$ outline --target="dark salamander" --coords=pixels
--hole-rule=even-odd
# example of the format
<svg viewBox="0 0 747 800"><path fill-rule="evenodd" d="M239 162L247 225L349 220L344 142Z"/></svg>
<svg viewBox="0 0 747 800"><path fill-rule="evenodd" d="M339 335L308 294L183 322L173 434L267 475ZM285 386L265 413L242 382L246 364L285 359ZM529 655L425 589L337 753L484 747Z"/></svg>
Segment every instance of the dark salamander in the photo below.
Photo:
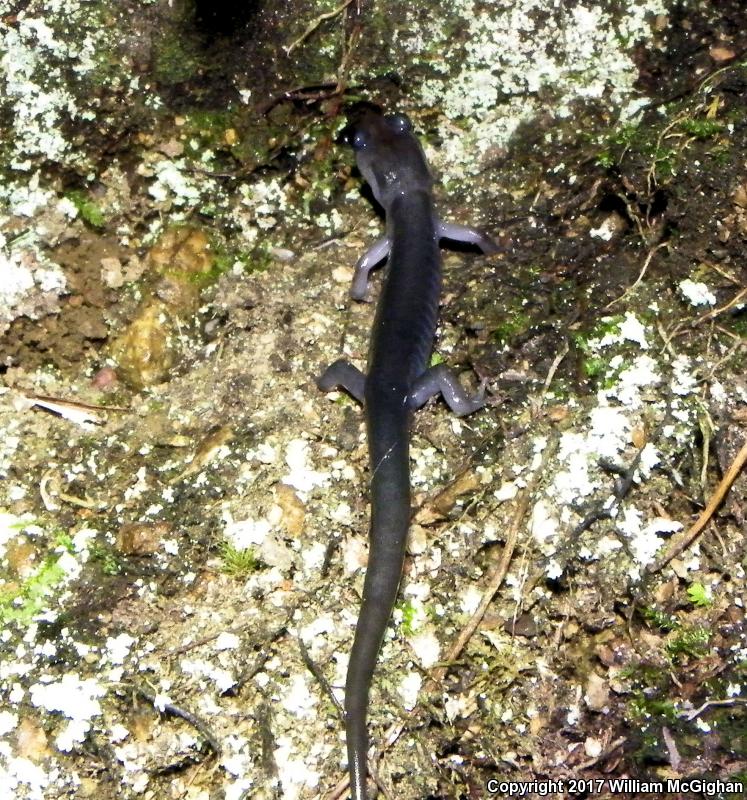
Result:
<svg viewBox="0 0 747 800"><path fill-rule="evenodd" d="M386 214L386 236L377 241L357 263L350 296L365 300L370 270L388 256L388 273L377 308L366 375L344 360L335 361L316 382L326 392L341 386L364 405L370 461L371 499L370 552L363 590L363 598L348 668L345 693L346 733L352 799L367 799L367 712L371 682L382 641L395 602L403 566L411 511L409 463L409 433L413 412L438 392L459 417L471 413L484 405L484 386L474 397L467 394L453 373L442 364L427 368L437 326L441 279L440 238L470 243L488 254L498 249L492 239L475 229L442 222L436 213L432 195L432 180L423 151L406 116L397 114L384 116L369 110L348 128L344 138L354 149L358 167Z"/></svg>

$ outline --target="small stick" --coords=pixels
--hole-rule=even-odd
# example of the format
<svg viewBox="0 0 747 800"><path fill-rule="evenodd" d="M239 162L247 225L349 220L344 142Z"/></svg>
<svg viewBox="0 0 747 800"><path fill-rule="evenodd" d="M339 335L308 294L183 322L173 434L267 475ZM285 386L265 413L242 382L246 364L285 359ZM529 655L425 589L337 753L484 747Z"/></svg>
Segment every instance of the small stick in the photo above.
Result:
<svg viewBox="0 0 747 800"><path fill-rule="evenodd" d="M696 709L681 712L679 716L689 721L691 721L709 708L714 707L725 707L737 705L747 705L747 698L735 697L734 698L719 700L711 700L704 702L701 706Z"/></svg>
<svg viewBox="0 0 747 800"><path fill-rule="evenodd" d="M747 296L747 288L743 288L727 303L719 308L711 310L692 322L691 324L692 328L697 326L706 320L712 319L740 303L745 296Z"/></svg>
<svg viewBox="0 0 747 800"><path fill-rule="evenodd" d="M747 461L747 441L745 441L711 498L706 507L695 522L679 541L671 546L667 554L658 560L646 570L651 574L659 571L673 559L679 555L692 544L712 517L716 510L723 500L741 470Z"/></svg>
<svg viewBox="0 0 747 800"><path fill-rule="evenodd" d="M510 523L506 540L500 559L491 571L486 588L484 592L479 605L450 648L444 659L447 664L439 667L435 670L431 678L433 684L442 679L448 669L448 663L455 661L459 656L481 623L487 610L504 580L509 568L516 546L520 529L526 515L531 497L538 482L541 468L534 473L530 483L521 492L515 512Z"/></svg>
<svg viewBox="0 0 747 800"><path fill-rule="evenodd" d="M302 660L304 664L319 684L324 692L331 701L339 714L341 720L345 719L345 712L343 707L334 693L330 684L327 680L319 666L311 657L303 641L299 636L297 640Z"/></svg>
<svg viewBox="0 0 747 800"><path fill-rule="evenodd" d="M162 709L163 713L178 717L186 721L200 732L207 743L213 751L215 755L220 755L221 751L220 744L206 723L196 715L171 703L165 703ZM152 704L156 709L160 711L160 707L156 705L156 695L140 686L134 686L136 693Z"/></svg>
<svg viewBox="0 0 747 800"><path fill-rule="evenodd" d="M293 50L307 39L321 24L324 21L332 18L343 12L354 0L345 0L340 6L329 12L320 15L311 22L300 37L293 42L285 49L286 55L290 55Z"/></svg>
<svg viewBox="0 0 747 800"><path fill-rule="evenodd" d="M675 740L670 730L667 726L662 726L662 735L669 755L670 765L674 772L679 772L682 761L682 758L678 751Z"/></svg>
<svg viewBox="0 0 747 800"><path fill-rule="evenodd" d="M640 273L634 283L619 297L607 304L604 308L606 310L623 300L626 297L635 290L642 281L645 275L653 257L658 250L669 245L665 240L649 250Z"/></svg>
<svg viewBox="0 0 747 800"><path fill-rule="evenodd" d="M429 691L441 680L448 670L451 662L455 661L479 626L486 611L505 578L516 546L519 531L527 513L530 501L543 474L543 469L554 449L548 446L545 450L540 464L533 474L529 482L520 494L516 508L509 525L505 546L499 560L489 574L487 587L484 592L479 606L457 637L443 660L445 663L433 670L424 688ZM405 723L400 721L392 725L385 736L381 752L390 747L402 733ZM417 706L409 712L411 717L418 708Z"/></svg>
<svg viewBox="0 0 747 800"><path fill-rule="evenodd" d="M548 391L557 370L563 360L569 351L569 345L566 339L562 348L556 355L549 369L542 388L542 402L544 399L544 394Z"/></svg>

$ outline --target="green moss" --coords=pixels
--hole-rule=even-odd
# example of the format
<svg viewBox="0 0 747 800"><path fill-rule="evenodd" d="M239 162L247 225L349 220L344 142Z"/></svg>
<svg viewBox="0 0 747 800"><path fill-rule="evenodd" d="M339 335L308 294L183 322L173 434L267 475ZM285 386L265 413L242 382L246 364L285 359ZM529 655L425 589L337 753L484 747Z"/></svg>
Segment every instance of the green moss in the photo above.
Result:
<svg viewBox="0 0 747 800"><path fill-rule="evenodd" d="M397 603L397 607L402 615L402 621L401 626L403 631L406 636L412 635L414 632L414 623L417 613L415 606L408 600Z"/></svg>
<svg viewBox="0 0 747 800"><path fill-rule="evenodd" d="M505 315L498 326L493 328L491 332L491 337L500 344L507 344L518 335L526 332L532 323L532 319L526 312L519 308L515 307L511 308L505 308Z"/></svg>
<svg viewBox="0 0 747 800"><path fill-rule="evenodd" d="M652 164L651 168L659 179L672 177L676 174L677 168L677 152L674 148L660 147L656 147L652 154Z"/></svg>
<svg viewBox="0 0 747 800"><path fill-rule="evenodd" d="M702 627L692 627L690 628L681 628L676 636L669 641L666 646L666 650L669 657L673 660L678 660L685 656L693 658L698 658L707 654L708 650L708 643L710 639L710 632L706 629Z"/></svg>
<svg viewBox="0 0 747 800"><path fill-rule="evenodd" d="M304 124L296 117L292 116L288 107L279 106L267 115L259 118L251 116L249 107L237 105L218 109L193 109L185 113L181 130L185 157L202 170L208 165L217 172L235 173L248 172L269 163L274 154L286 147L297 145L298 129ZM335 173L328 164L327 171Z"/></svg>
<svg viewBox="0 0 747 800"><path fill-rule="evenodd" d="M687 590L687 596L691 603L697 607L710 607L713 603L713 599L703 584L697 582L692 584Z"/></svg>
<svg viewBox="0 0 747 800"><path fill-rule="evenodd" d="M649 626L666 632L675 630L681 626L676 617L665 613L653 607L644 607L639 609L639 613Z"/></svg>
<svg viewBox="0 0 747 800"><path fill-rule="evenodd" d="M0 589L0 621L4 624L11 622L16 622L25 626L32 622L33 618L48 606L48 599L54 591L64 580L66 572L58 563L61 554L53 553L48 556L37 570L20 584L11 588Z"/></svg>
<svg viewBox="0 0 747 800"><path fill-rule="evenodd" d="M61 547L69 553L75 553L75 547L72 538L67 532L60 532L53 538L57 547Z"/></svg>
<svg viewBox="0 0 747 800"><path fill-rule="evenodd" d="M666 686L669 681L669 674L667 669L652 664L644 663L634 663L620 669L620 677L633 683L639 688L644 689L654 687L661 687Z"/></svg>
<svg viewBox="0 0 747 800"><path fill-rule="evenodd" d="M588 379L600 382L606 380L607 388L613 384L616 376L614 372L610 372L609 363L610 359L608 355L600 355L597 348L592 344L602 339L608 334L618 334L620 326L624 318L621 314L599 319L589 332L580 332L572 334L572 339L575 345L582 355L581 364L582 371Z"/></svg>
<svg viewBox="0 0 747 800"><path fill-rule="evenodd" d="M725 130L725 126L720 122L712 119L704 118L687 118L680 123L680 127L685 133L698 139L707 139Z"/></svg>
<svg viewBox="0 0 747 800"><path fill-rule="evenodd" d="M91 227L99 229L105 227L106 219L104 213L85 191L81 190L73 190L66 193L65 197L71 201L75 206L82 220Z"/></svg>
<svg viewBox="0 0 747 800"><path fill-rule="evenodd" d="M616 159L612 152L608 150L605 150L600 152L597 156L596 163L600 166L606 169L613 167L616 163Z"/></svg>
<svg viewBox="0 0 747 800"><path fill-rule="evenodd" d="M261 246L250 252L242 251L231 248L215 237L211 241L211 250L214 255L210 269L204 272L190 274L189 280L202 288L215 282L219 277L232 269L238 264L244 273L249 274L266 270L272 264L272 258L265 248Z"/></svg>
<svg viewBox="0 0 747 800"><path fill-rule="evenodd" d="M181 83L186 81L196 74L200 66L200 61L194 41L185 35L184 31L180 28L173 27L162 32L159 40L155 42L154 53L153 74L159 83L170 85Z"/></svg>
<svg viewBox="0 0 747 800"><path fill-rule="evenodd" d="M588 340L601 339L609 334L618 334L621 326L625 318L623 315L614 315L600 318L587 335Z"/></svg>
<svg viewBox="0 0 747 800"><path fill-rule="evenodd" d="M660 754L661 748L661 742L656 732L646 729L641 731L640 737L637 743L637 748L633 753L633 759L638 763L644 763L650 760L657 760Z"/></svg>
<svg viewBox="0 0 747 800"><path fill-rule="evenodd" d="M184 128L186 133L208 137L214 140L225 140L225 131L234 126L233 114L230 108L217 110L203 109L194 109L185 115Z"/></svg>
<svg viewBox="0 0 747 800"><path fill-rule="evenodd" d="M92 543L89 548L90 559L95 563L99 564L104 575L112 576L118 574L122 571L122 564L118 554L109 547L96 543Z"/></svg>
<svg viewBox="0 0 747 800"><path fill-rule="evenodd" d="M730 329L734 333L742 337L747 337L747 313L742 312L742 313L729 317L722 323Z"/></svg>
<svg viewBox="0 0 747 800"><path fill-rule="evenodd" d="M606 133L601 137L598 143L600 149L597 155L597 163L605 168L609 168L620 162L624 153L632 144L639 128L633 124L627 123L617 127Z"/></svg>
<svg viewBox="0 0 747 800"><path fill-rule="evenodd" d="M597 357L587 357L582 362L582 369L585 376L590 379L602 378L606 373L608 366L608 359Z"/></svg>
<svg viewBox="0 0 747 800"><path fill-rule="evenodd" d="M238 122L237 116L232 108L218 110L200 109L194 109L185 114L182 130L185 141L185 156L197 159L204 165L201 157L205 150L211 150L231 152L234 148L227 138L227 131L236 129Z"/></svg>
<svg viewBox="0 0 747 800"><path fill-rule="evenodd" d="M228 541L223 541L219 548L220 555L223 562L221 569L226 574L239 578L248 576L257 569L257 559L255 550L251 548L240 549Z"/></svg>
<svg viewBox="0 0 747 800"><path fill-rule="evenodd" d="M629 701L628 709L631 719L639 721L660 721L674 722L677 718L677 710L674 704L671 700L665 698L649 697L642 691L635 691L633 698Z"/></svg>
<svg viewBox="0 0 747 800"><path fill-rule="evenodd" d="M240 263L244 272L248 274L266 271L273 265L273 259L267 248L262 245L260 245L250 252L238 252L233 254L234 262Z"/></svg>
<svg viewBox="0 0 747 800"><path fill-rule="evenodd" d="M701 102L694 108L690 97L666 107L664 116L653 124L644 122L638 125L627 123L618 126L599 139L596 160L599 165L607 169L621 163L627 156L648 163L649 176L656 181L666 181L672 178L689 157L687 146L693 140L706 141L726 132L728 128L723 121L712 118ZM719 153L723 157L723 143L719 142Z"/></svg>

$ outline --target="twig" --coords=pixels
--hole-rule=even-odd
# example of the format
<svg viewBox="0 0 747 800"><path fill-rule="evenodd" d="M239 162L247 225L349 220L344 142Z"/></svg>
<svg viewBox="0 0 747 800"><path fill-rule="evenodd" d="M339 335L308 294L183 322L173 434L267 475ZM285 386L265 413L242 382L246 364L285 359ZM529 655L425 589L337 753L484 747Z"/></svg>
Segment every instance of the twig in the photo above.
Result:
<svg viewBox="0 0 747 800"><path fill-rule="evenodd" d="M444 658L445 664L434 670L430 680L432 685L443 678L448 670L448 664L457 660L466 645L472 637L482 621L487 610L504 580L509 568L516 546L520 529L525 517L532 497L542 472L541 467L533 475L529 484L520 492L516 508L509 526L505 544L499 560L489 574L486 588L482 596L480 603L470 619L459 634Z"/></svg>
<svg viewBox="0 0 747 800"><path fill-rule="evenodd" d="M662 143L667 138L685 138L685 133L670 134L681 122L689 116L689 112L682 111L662 130L657 139L655 150L651 165L648 170L646 178L648 195L651 196L657 183L656 178L656 168L658 161L663 160L661 157L657 158L656 153L662 152ZM694 137L686 139L685 144L680 147L678 152L685 150Z"/></svg>
<svg viewBox="0 0 747 800"><path fill-rule="evenodd" d="M682 324L678 323L672 330L671 334L667 334L660 319L656 319L656 325L657 331L662 339L664 347L675 360L677 357L677 353L672 345L672 341L675 337L680 335L682 331Z"/></svg>
<svg viewBox="0 0 747 800"><path fill-rule="evenodd" d="M258 111L261 116L268 114L275 106L287 101L314 101L330 97L335 95L338 81L331 81L307 86L300 86L286 91L271 98L259 107Z"/></svg>
<svg viewBox="0 0 747 800"><path fill-rule="evenodd" d="M736 705L747 705L747 698L735 697L733 698L718 700L710 700L705 702L698 708L680 712L679 716L689 721L691 721L709 708L714 707L726 707Z"/></svg>
<svg viewBox="0 0 747 800"><path fill-rule="evenodd" d="M576 542L581 533L588 529L596 522L613 517L617 508L631 490L638 470L645 446L637 449L636 453L628 467L623 467L603 458L598 461L599 467L606 472L618 476L612 495L613 499L612 504L607 499L596 505L575 528L571 537ZM651 439L655 439L661 426L654 431ZM628 543L623 539L623 545L628 549Z"/></svg>
<svg viewBox="0 0 747 800"><path fill-rule="evenodd" d="M447 653L445 660L449 662L457 659L469 640L477 629L503 581L508 571L518 539L518 535L529 508L529 504L544 473L544 468L554 448L552 445L547 445L539 465L524 488L519 492L517 504L508 528L505 545L499 560L489 574L486 588L479 605ZM440 681L449 667L440 667L434 671L432 682Z"/></svg>
<svg viewBox="0 0 747 800"><path fill-rule="evenodd" d="M90 499L87 495L83 497L79 497L64 492L60 490L60 479L59 475L55 474L55 467L50 467L43 475L40 481L39 490L43 502L45 507L48 511L57 511L62 507L53 500L52 491L57 498L71 505L78 507L94 510L102 510L106 508L106 503Z"/></svg>
<svg viewBox="0 0 747 800"><path fill-rule="evenodd" d="M706 507L692 526L677 542L673 542L666 554L647 569L649 573L657 572L667 565L673 559L678 556L693 543L713 515L747 461L747 441L745 441L711 498Z"/></svg>
<svg viewBox="0 0 747 800"><path fill-rule="evenodd" d="M331 701L336 709L341 719L344 720L345 716L344 710L338 699L335 695L329 683L316 662L313 661L302 639L299 636L298 643L301 657L306 667L320 685L324 692Z"/></svg>
<svg viewBox="0 0 747 800"><path fill-rule="evenodd" d="M343 96L347 89L347 75L351 58L360 37L361 31L361 25L356 23L347 39L343 34L342 55L335 80L311 86L301 87L283 93L269 100L259 110L261 115L265 115L278 104L285 101L294 101L299 100L309 103ZM336 9L320 16L313 22L309 26L299 39L292 43L286 50L287 55L315 30L322 21L344 12L354 0L347 0Z"/></svg>
<svg viewBox="0 0 747 800"><path fill-rule="evenodd" d="M347 90L347 75L351 58L360 38L361 32L361 28L358 24L351 32L348 38L343 40L343 52L337 75L337 85L335 93L341 96Z"/></svg>
<svg viewBox="0 0 747 800"><path fill-rule="evenodd" d="M293 42L285 49L286 55L290 55L292 51L310 36L325 20L333 18L344 11L354 0L345 0L340 6L329 12L320 15L313 20L307 27L300 37Z"/></svg>
<svg viewBox="0 0 747 800"><path fill-rule="evenodd" d="M703 380L711 381L719 369L727 362L732 359L739 350L747 347L747 340L739 336L735 336L735 343L729 349L725 355L718 361L711 365L707 375L703 375ZM719 331L729 336L734 336L730 332L725 330L719 326L715 326ZM697 375L698 370L695 371Z"/></svg>
<svg viewBox="0 0 747 800"><path fill-rule="evenodd" d="M738 286L742 286L742 282L736 277L719 265L705 260L701 258L699 258L700 263L710 269L715 271L730 282Z"/></svg>
<svg viewBox="0 0 747 800"><path fill-rule="evenodd" d="M50 467L43 474L39 484L39 492L46 510L51 512L60 510L61 506L52 499L52 496L47 489L47 485L53 477L55 467Z"/></svg>
<svg viewBox="0 0 747 800"><path fill-rule="evenodd" d="M166 703L161 706L156 704L156 695L140 686L134 686L136 693L152 704L158 710L170 715L183 719L199 731L216 756L221 754L221 747L217 739L211 731L207 724L199 717L193 713L171 703Z"/></svg>
<svg viewBox="0 0 747 800"><path fill-rule="evenodd" d="M503 582L511 562L520 530L528 509L530 501L544 472L544 467L554 449L549 445L545 450L540 464L533 474L528 484L519 494L514 513L508 527L506 542L499 560L488 575L488 582L478 607L457 637L444 658L442 664L433 670L425 687L426 691L431 690L442 680L449 668L450 664L456 660L481 623L486 611ZM404 728L404 723L398 722L393 725L384 737L383 751L396 741ZM410 715L415 713L417 707L411 711Z"/></svg>
<svg viewBox="0 0 747 800"><path fill-rule="evenodd" d="M728 310L738 304L747 294L747 288L743 288L727 303L719 308L711 310L692 322L690 326L695 327L707 320L712 319Z"/></svg>
<svg viewBox="0 0 747 800"><path fill-rule="evenodd" d="M682 758L678 751L675 740L667 726L662 726L662 735L669 755L670 765L673 771L678 773L682 762Z"/></svg>
<svg viewBox="0 0 747 800"><path fill-rule="evenodd" d="M30 408L37 407L78 424L89 422L100 424L104 422L101 412L116 411L124 412L130 410L123 407L94 405L82 402L28 393L18 392L16 398L18 408Z"/></svg>
<svg viewBox="0 0 747 800"><path fill-rule="evenodd" d="M166 651L164 656L171 657L183 654L195 648L208 644L218 638L221 634L226 633L239 634L243 633L256 624L256 620L254 619L241 625L219 630L192 641Z"/></svg>
<svg viewBox="0 0 747 800"><path fill-rule="evenodd" d="M253 663L247 666L239 675L233 687L231 687L233 694L238 694L249 681L262 670L272 651L268 645L286 633L288 624L298 605L298 601L293 601L286 617L287 619L254 646L259 649L259 651Z"/></svg>
<svg viewBox="0 0 747 800"><path fill-rule="evenodd" d="M558 368L569 351L569 345L567 339L566 339L562 348L555 357L551 364L544 382L542 391L543 397L548 390Z"/></svg>
<svg viewBox="0 0 747 800"><path fill-rule="evenodd" d="M725 71L744 66L740 61L747 51L747 47L737 51L731 62L725 66L716 68L712 71L701 77L691 85L677 92L666 97L641 106L634 112L634 116L671 103L684 98L696 92L705 87L707 83Z"/></svg>
<svg viewBox="0 0 747 800"><path fill-rule="evenodd" d="M668 241L658 243L655 247L650 249L647 255L642 268L636 280L620 297L613 300L605 306L605 310L618 303L630 294L639 286L643 279L653 257L658 250L664 247L668 246Z"/></svg>

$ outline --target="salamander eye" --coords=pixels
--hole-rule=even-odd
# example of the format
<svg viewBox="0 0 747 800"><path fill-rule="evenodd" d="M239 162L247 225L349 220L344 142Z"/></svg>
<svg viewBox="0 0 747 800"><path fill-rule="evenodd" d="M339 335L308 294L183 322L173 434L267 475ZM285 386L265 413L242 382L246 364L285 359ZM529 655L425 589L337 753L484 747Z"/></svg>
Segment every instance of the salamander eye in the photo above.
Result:
<svg viewBox="0 0 747 800"><path fill-rule="evenodd" d="M399 133L410 132L413 128L411 121L405 114L393 114L387 116L386 119L390 126Z"/></svg>
<svg viewBox="0 0 747 800"><path fill-rule="evenodd" d="M365 135L360 132L356 132L350 137L349 142L351 147L356 151L361 150L365 148L367 143L367 139Z"/></svg>
<svg viewBox="0 0 747 800"><path fill-rule="evenodd" d="M367 143L367 136L361 129L354 124L349 124L341 131L337 138L337 143L348 145L357 151L363 149Z"/></svg>

